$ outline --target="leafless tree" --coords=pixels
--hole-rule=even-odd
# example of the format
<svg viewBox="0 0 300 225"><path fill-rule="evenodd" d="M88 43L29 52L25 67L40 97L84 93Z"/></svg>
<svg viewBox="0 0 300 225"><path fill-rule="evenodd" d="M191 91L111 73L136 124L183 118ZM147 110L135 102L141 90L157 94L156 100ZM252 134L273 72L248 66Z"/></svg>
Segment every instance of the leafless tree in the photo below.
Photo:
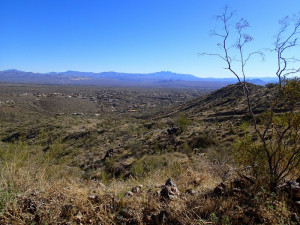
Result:
<svg viewBox="0 0 300 225"><path fill-rule="evenodd" d="M275 190L277 185L294 171L300 165L300 141L299 137L300 117L299 112L295 111L297 105L300 101L300 81L296 79L292 81L287 80L287 75L294 75L300 72L300 67L295 69L294 65L300 61L296 56L290 57L288 51L298 47L300 32L300 16L286 17L280 21L280 29L275 38L274 48L270 50L277 55L277 68L276 75L278 79L278 85L271 101L270 108L268 108L264 114L262 122L258 122L258 115L253 112L253 104L255 100L250 98L250 93L246 79L246 73L245 68L248 62L254 55L258 55L264 60L264 54L260 51L255 51L249 54L245 54L245 46L253 40L252 36L246 33L249 24L246 19L242 18L233 26L235 14L227 5L221 14L216 17L217 21L221 23L223 29L219 32L215 30L211 31L211 35L218 37L221 41L216 45L220 48L220 53L202 53L199 55L205 55L216 56L225 62L227 68L237 79L242 86L248 109L252 119L255 132L259 138L258 145L266 160L268 180L271 189ZM286 108L280 113L277 112L278 106L283 103ZM235 43L231 44L229 38L236 37ZM234 68L233 63L237 63L239 69ZM236 54L232 53L232 49L236 50Z"/></svg>

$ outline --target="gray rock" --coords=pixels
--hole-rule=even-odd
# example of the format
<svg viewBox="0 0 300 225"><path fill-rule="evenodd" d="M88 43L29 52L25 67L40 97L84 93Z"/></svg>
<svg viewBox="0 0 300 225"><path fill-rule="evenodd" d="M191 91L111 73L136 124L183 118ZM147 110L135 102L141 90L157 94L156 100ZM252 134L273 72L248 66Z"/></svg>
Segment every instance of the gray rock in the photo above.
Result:
<svg viewBox="0 0 300 225"><path fill-rule="evenodd" d="M197 195L198 193L199 192L192 189L188 189L187 188L186 193L192 195Z"/></svg>
<svg viewBox="0 0 300 225"><path fill-rule="evenodd" d="M160 193L161 197L171 200L173 200L177 198L180 194L180 193L176 185L172 180L173 179L169 178L166 183L167 184L163 185Z"/></svg>
<svg viewBox="0 0 300 225"><path fill-rule="evenodd" d="M291 219L292 221L298 223L296 224L300 224L300 220L298 215L295 213L294 212L291 216Z"/></svg>
<svg viewBox="0 0 300 225"><path fill-rule="evenodd" d="M125 195L124 197L129 198L130 198L135 194L131 191L128 191Z"/></svg>

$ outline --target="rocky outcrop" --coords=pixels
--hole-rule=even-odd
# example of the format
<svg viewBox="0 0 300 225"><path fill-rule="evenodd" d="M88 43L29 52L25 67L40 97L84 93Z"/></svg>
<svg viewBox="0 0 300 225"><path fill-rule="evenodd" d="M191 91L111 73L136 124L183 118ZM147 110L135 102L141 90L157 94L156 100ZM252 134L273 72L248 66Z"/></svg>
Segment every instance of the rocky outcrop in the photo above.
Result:
<svg viewBox="0 0 300 225"><path fill-rule="evenodd" d="M280 188L278 189L283 190L288 193L289 196L291 200L295 203L296 207L300 208L300 178L299 178L295 180L291 180L287 182L286 182L277 188Z"/></svg>
<svg viewBox="0 0 300 225"><path fill-rule="evenodd" d="M163 184L160 194L163 199L173 200L177 198L180 194L180 193L176 185L172 180L170 177L166 182L164 186Z"/></svg>
<svg viewBox="0 0 300 225"><path fill-rule="evenodd" d="M167 128L168 135L171 135L169 136L173 135L177 136L178 135L181 133L181 129L177 127L173 127L168 129Z"/></svg>

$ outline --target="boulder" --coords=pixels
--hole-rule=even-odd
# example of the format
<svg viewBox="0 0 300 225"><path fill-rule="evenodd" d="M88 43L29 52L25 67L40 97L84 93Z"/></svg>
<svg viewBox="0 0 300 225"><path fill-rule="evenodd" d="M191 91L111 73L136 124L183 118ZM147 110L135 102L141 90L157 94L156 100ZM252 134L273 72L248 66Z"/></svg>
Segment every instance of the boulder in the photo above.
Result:
<svg viewBox="0 0 300 225"><path fill-rule="evenodd" d="M294 202L300 201L300 178L299 178L295 180L291 180L278 187L280 189L282 189L286 191L292 199Z"/></svg>
<svg viewBox="0 0 300 225"><path fill-rule="evenodd" d="M180 193L176 185L172 180L170 177L165 184L166 185L163 185L160 193L161 197L169 200L173 200L177 198L180 194Z"/></svg>

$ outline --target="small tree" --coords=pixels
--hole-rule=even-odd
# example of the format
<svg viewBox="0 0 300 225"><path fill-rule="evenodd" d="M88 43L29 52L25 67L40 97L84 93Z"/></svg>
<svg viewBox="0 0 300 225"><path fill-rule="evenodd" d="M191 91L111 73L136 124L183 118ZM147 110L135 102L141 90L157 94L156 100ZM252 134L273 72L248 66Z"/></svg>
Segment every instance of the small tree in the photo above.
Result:
<svg viewBox="0 0 300 225"><path fill-rule="evenodd" d="M294 64L300 61L297 57L289 57L288 50L294 49L298 47L300 32L300 16L286 17L279 22L281 27L275 38L274 48L270 50L277 55L277 68L276 75L278 79L278 83L273 89L274 93L270 103L270 107L262 114L258 115L253 112L253 106L254 100L250 98L250 93L246 79L246 73L245 68L249 60L256 54L264 59L264 54L260 51L256 51L246 54L244 48L254 39L246 31L249 25L246 19L242 18L233 25L235 13L226 6L221 14L216 17L217 21L221 22L223 30L219 32L212 30L211 35L218 37L221 41L217 44L221 51L218 53L203 53L200 55L209 55L218 57L226 63L226 69L230 71L237 79L243 90L247 105L247 107L252 119L252 125L259 140L254 143L248 134L239 146L238 157L248 157L243 161L247 164L252 164L253 171L260 175L266 175L271 189L275 190L279 183L287 177L294 174L297 170L300 164L300 137L299 133L300 123L299 103L300 101L300 83L299 79L288 80L287 76L300 72L300 68L293 67ZM235 42L230 44L231 37L235 37ZM236 50L234 53L232 49ZM236 69L237 65L239 69Z"/></svg>

